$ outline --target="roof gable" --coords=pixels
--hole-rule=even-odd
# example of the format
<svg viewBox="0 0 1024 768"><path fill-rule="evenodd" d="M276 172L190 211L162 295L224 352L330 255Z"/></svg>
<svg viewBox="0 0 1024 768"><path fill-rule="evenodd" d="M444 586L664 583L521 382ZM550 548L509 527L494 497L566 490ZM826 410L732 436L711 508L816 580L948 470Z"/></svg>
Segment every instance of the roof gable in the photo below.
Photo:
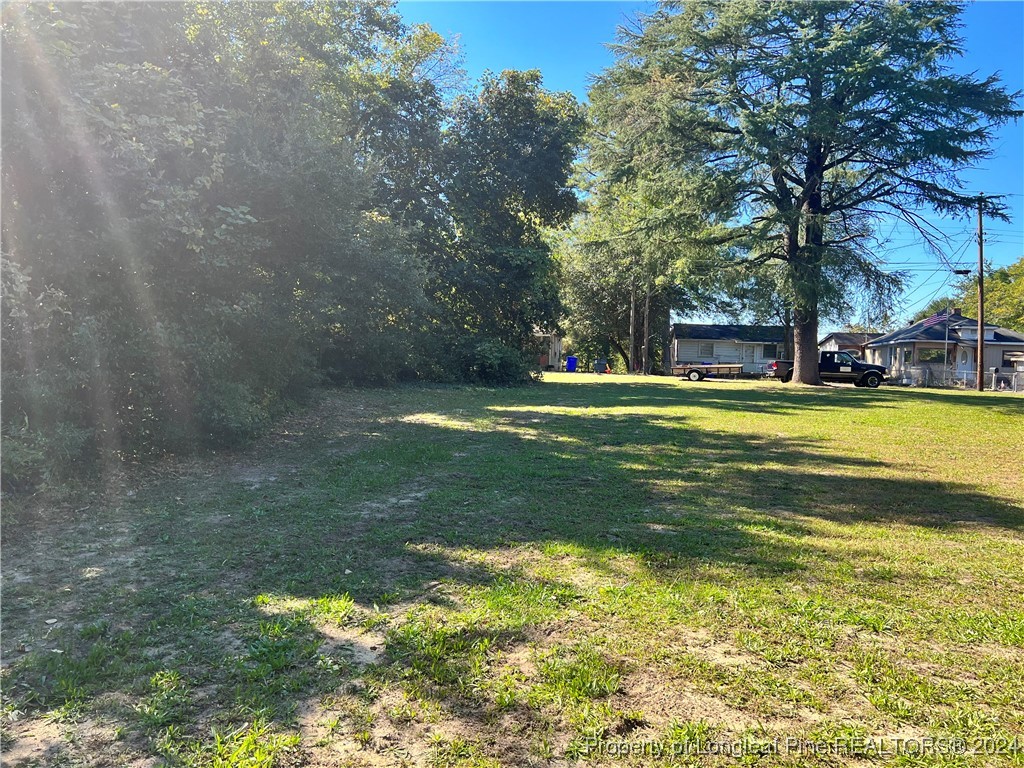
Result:
<svg viewBox="0 0 1024 768"><path fill-rule="evenodd" d="M829 334L819 341L819 346L823 344L830 338L835 340L838 344L859 345L863 345L884 335L876 332L868 333L840 332L835 332Z"/></svg>
<svg viewBox="0 0 1024 768"><path fill-rule="evenodd" d="M673 338L707 341L734 341L754 343L783 343L785 336L785 327L779 326L740 325L717 324L673 324Z"/></svg>
<svg viewBox="0 0 1024 768"><path fill-rule="evenodd" d="M994 333L994 341L1005 343L1019 343L1024 344L1024 333L1001 327L998 327Z"/></svg>
<svg viewBox="0 0 1024 768"><path fill-rule="evenodd" d="M941 320L925 328L926 319L873 340L866 346L878 346L897 343L930 342L961 342L959 328L976 329L978 321L961 315L952 315L946 320ZM1004 343L1024 343L1024 334L1004 328L985 324L987 329L995 328L993 341ZM968 342L975 343L973 336Z"/></svg>

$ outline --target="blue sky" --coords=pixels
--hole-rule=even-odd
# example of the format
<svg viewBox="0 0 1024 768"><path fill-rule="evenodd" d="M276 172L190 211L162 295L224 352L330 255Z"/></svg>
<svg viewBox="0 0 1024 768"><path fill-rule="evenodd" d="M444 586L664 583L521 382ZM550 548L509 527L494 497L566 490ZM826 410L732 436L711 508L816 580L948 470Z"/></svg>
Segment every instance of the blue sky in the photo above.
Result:
<svg viewBox="0 0 1024 768"><path fill-rule="evenodd" d="M458 37L468 77L475 81L485 70L540 69L547 88L571 91L585 101L590 78L613 62L613 55L605 45L614 41L617 27L640 12L655 7L647 2L508 2L404 0L397 7L408 23L428 23L447 38ZM966 55L952 65L956 70L985 76L998 71L1010 90L1024 90L1024 1L985 0L971 4L963 15ZM1008 265L1024 255L1024 123L1003 128L993 146L996 155L983 166L964 175L969 191L1006 195L1013 222L986 221L985 259L996 266ZM896 227L885 255L888 264L911 272L911 280L901 305L902 314L909 314L941 294L953 280L948 269L904 228ZM977 265L976 222L927 216L952 237L947 254L950 261L967 269Z"/></svg>

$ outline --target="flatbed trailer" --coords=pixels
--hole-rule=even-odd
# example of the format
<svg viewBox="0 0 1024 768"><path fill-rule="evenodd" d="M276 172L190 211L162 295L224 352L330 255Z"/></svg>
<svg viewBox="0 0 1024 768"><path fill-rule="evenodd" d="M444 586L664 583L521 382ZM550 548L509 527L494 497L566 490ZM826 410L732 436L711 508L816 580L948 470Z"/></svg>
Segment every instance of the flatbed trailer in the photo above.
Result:
<svg viewBox="0 0 1024 768"><path fill-rule="evenodd" d="M708 376L719 377L731 376L736 377L743 373L743 366L740 362L736 364L680 364L672 367L672 375L679 377L686 378L692 381L699 381Z"/></svg>

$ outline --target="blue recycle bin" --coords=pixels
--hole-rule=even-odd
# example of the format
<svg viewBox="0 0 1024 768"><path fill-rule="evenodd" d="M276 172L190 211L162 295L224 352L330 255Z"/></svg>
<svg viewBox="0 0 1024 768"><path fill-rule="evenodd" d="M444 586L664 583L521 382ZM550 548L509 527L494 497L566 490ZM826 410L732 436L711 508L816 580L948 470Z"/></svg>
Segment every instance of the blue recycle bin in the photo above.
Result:
<svg viewBox="0 0 1024 768"><path fill-rule="evenodd" d="M578 358L574 356L568 356L566 359L566 372L576 372L578 362Z"/></svg>

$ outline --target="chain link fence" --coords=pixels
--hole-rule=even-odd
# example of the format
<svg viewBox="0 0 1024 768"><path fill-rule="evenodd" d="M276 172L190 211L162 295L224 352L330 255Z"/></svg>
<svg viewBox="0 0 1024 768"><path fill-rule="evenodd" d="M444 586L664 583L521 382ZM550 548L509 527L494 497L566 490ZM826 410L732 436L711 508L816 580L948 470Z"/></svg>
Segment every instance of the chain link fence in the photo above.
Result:
<svg viewBox="0 0 1024 768"><path fill-rule="evenodd" d="M908 368L904 370L890 380L891 384L903 386L934 388L976 389L977 376L974 371L953 371L940 366L922 365ZM983 386L985 390L1019 393L1024 393L1024 371L1000 371L996 373L985 372Z"/></svg>

